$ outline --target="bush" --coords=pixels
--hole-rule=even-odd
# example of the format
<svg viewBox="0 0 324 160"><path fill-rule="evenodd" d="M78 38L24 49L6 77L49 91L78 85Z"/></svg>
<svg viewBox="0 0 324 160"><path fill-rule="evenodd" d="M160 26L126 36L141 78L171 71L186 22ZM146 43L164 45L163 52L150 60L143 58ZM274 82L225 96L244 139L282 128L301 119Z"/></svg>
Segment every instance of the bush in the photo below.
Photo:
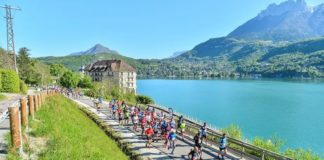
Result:
<svg viewBox="0 0 324 160"><path fill-rule="evenodd" d="M141 95L137 95L136 98L136 102L140 104L153 104L154 102L152 98L147 96Z"/></svg>
<svg viewBox="0 0 324 160"><path fill-rule="evenodd" d="M22 80L20 80L20 92L24 94L27 94L28 88L24 81Z"/></svg>
<svg viewBox="0 0 324 160"><path fill-rule="evenodd" d="M20 87L19 86L20 80L18 75L15 71L9 70L0 70L1 78L1 82L2 86L1 91L3 92L14 93L18 93L20 91Z"/></svg>
<svg viewBox="0 0 324 160"><path fill-rule="evenodd" d="M300 148L298 149L288 149L285 151L285 155L292 158L299 160L299 159L302 160L319 160L322 158L318 155L317 155L310 150L304 150Z"/></svg>
<svg viewBox="0 0 324 160"><path fill-rule="evenodd" d="M91 77L87 76L85 76L79 81L78 86L78 87L85 88L92 88L93 86L92 80Z"/></svg>
<svg viewBox="0 0 324 160"><path fill-rule="evenodd" d="M242 131L240 127L236 125L232 124L227 127L220 130L225 133L230 137L233 138L240 140L243 138L242 133Z"/></svg>
<svg viewBox="0 0 324 160"><path fill-rule="evenodd" d="M267 140L260 137L255 137L253 140L252 144L259 147L272 151L278 153L280 152L280 149L284 143L283 141L276 136L271 137L273 138Z"/></svg>

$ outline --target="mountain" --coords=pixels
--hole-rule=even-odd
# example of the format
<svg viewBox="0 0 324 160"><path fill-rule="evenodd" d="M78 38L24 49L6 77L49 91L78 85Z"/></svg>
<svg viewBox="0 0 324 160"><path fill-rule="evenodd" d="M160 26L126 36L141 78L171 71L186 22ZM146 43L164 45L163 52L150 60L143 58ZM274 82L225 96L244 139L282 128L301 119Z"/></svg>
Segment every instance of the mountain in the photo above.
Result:
<svg viewBox="0 0 324 160"><path fill-rule="evenodd" d="M304 0L289 0L278 4L271 4L254 18L248 21L231 32L228 36L229 37L248 40L257 40L255 39L278 41L293 41L311 38L317 37L324 36L324 28L322 27L324 24L324 6L323 4L313 7L309 7Z"/></svg>
<svg viewBox="0 0 324 160"><path fill-rule="evenodd" d="M37 59L47 64L60 63L73 70L78 70L80 66L92 63L97 60L110 59L120 59L125 61L136 68L139 76L154 77L199 77L203 76L210 77L248 76L279 77L324 77L324 36L324 20L324 4L313 7L309 7L304 0L289 0L279 4L272 4L255 17L239 27L225 37L213 38L197 45L188 51L174 53L173 57L159 60L137 59L123 56L99 44L84 52L79 52L63 57L42 57Z"/></svg>
<svg viewBox="0 0 324 160"><path fill-rule="evenodd" d="M265 41L247 41L245 40L226 37L223 37L219 38L214 38L200 44L196 46L191 50L179 56L181 57L192 58L194 57L201 58L207 57L212 58L224 56L232 60L237 60L241 58L247 57L252 54L263 53L272 45L272 43Z"/></svg>
<svg viewBox="0 0 324 160"><path fill-rule="evenodd" d="M198 45L191 50L180 55L175 58L157 59L135 59L117 54L105 53L101 53L89 55L66 56L60 57L41 57L37 59L47 64L54 64L58 63L64 65L68 68L77 71L82 65L86 65L98 60L111 59L120 59L125 61L137 69L138 76L144 77L157 77L161 78L170 77L199 77L203 76L210 77L226 77L238 75L240 76L259 75L266 77L324 77L324 37L320 38L295 42L283 43L274 43L267 41L254 40L256 41L238 39L225 37L214 38Z"/></svg>
<svg viewBox="0 0 324 160"><path fill-rule="evenodd" d="M101 53L105 53L118 54L118 52L111 50L108 48L100 44L96 44L96 45L89 49L85 51L77 52L70 54L71 56L84 55L89 55Z"/></svg>
<svg viewBox="0 0 324 160"><path fill-rule="evenodd" d="M169 58L174 58L180 56L182 54L187 52L187 50L183 50L185 51L178 51L173 53Z"/></svg>
<svg viewBox="0 0 324 160"><path fill-rule="evenodd" d="M134 59L124 56L114 53L116 52L110 53L103 52L99 52L95 54L84 54L72 55L57 57L51 56L45 57L41 57L37 58L37 59L46 64L62 64L66 67L74 71L78 71L79 70L81 66L87 65L91 63L93 63L99 60L116 59L125 61L133 66L135 66L135 62Z"/></svg>

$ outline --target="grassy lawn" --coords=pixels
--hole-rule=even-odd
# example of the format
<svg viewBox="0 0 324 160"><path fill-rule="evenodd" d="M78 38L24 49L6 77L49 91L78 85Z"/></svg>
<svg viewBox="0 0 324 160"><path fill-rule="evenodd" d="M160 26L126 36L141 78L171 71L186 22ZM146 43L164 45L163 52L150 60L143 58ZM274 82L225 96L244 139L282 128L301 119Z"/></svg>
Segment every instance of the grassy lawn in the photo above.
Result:
<svg viewBox="0 0 324 160"><path fill-rule="evenodd" d="M40 120L31 122L30 126L33 130L31 134L36 137L43 137L48 139L46 149L39 154L39 159L56 159L60 160L71 159L114 159L118 160L129 159L118 147L113 140L112 140L91 120L82 112L77 107L75 103L61 96L55 96L48 99L46 103L42 107L40 111L36 113L35 119Z"/></svg>
<svg viewBox="0 0 324 160"><path fill-rule="evenodd" d="M6 99L6 96L0 93L0 101L1 101Z"/></svg>

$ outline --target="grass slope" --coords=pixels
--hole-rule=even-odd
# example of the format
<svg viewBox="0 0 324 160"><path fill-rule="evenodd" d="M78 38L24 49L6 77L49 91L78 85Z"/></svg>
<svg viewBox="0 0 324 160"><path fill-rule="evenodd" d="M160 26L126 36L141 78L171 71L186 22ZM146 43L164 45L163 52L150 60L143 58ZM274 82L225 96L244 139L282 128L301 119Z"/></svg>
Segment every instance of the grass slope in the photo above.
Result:
<svg viewBox="0 0 324 160"><path fill-rule="evenodd" d="M40 155L39 159L114 159L118 160L129 159L118 147L113 140L107 137L103 131L98 126L79 110L76 104L62 96L55 96L48 99L46 103L42 106L41 110L37 113L35 118L42 122L35 122L31 123L31 127L33 130L32 135L39 137L45 137L49 138L47 149Z"/></svg>

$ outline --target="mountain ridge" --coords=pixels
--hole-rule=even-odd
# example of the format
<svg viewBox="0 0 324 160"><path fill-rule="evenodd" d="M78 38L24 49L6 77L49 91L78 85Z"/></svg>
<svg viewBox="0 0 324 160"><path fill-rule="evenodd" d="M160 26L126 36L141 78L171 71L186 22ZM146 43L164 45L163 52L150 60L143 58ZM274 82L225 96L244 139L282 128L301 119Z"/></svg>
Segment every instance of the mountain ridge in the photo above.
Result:
<svg viewBox="0 0 324 160"><path fill-rule="evenodd" d="M76 52L69 54L69 56L85 55L89 55L101 53L105 53L118 54L118 52L110 49L109 48L102 45L103 44L97 43L99 44L96 44L92 47L89 49L84 51Z"/></svg>
<svg viewBox="0 0 324 160"><path fill-rule="evenodd" d="M228 37L249 40L261 40L284 41L293 41L311 38L324 36L324 31L323 27L319 27L324 25L324 4L321 4L314 7L307 6L306 0L288 0L278 4L270 4L266 9L261 11L257 16L251 19L244 23L228 34Z"/></svg>

